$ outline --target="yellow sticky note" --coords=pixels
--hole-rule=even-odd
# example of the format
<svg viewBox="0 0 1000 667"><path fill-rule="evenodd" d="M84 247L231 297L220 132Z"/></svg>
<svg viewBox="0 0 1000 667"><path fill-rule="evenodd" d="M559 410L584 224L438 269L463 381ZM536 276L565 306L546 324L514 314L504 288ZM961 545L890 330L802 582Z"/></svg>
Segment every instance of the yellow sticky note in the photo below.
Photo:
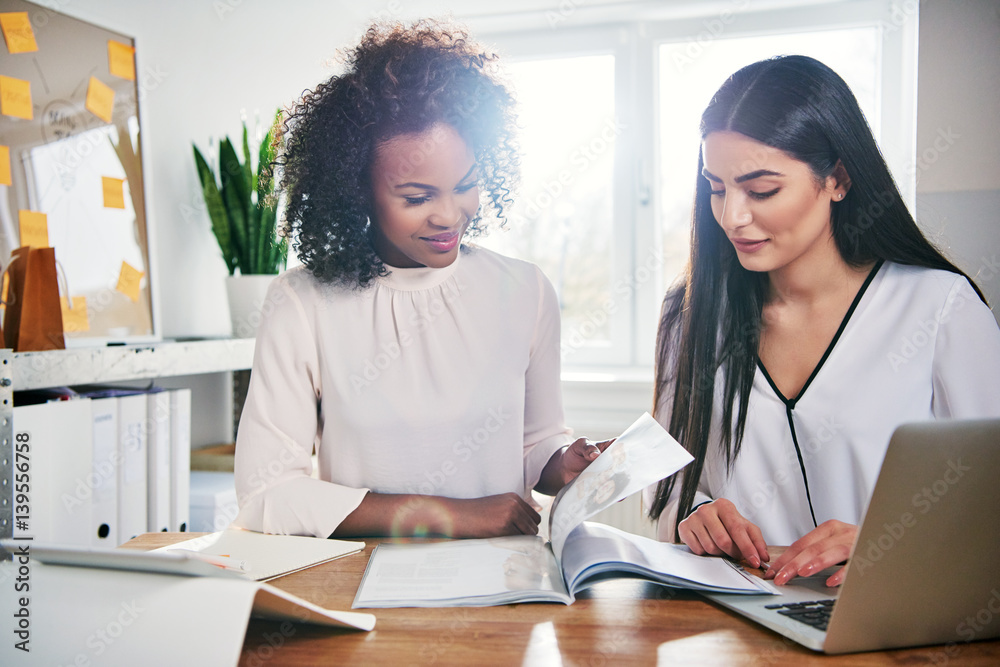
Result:
<svg viewBox="0 0 1000 667"><path fill-rule="evenodd" d="M112 111L114 100L114 90L95 77L90 77L88 89L85 104L86 109L107 123L110 123L112 119Z"/></svg>
<svg viewBox="0 0 1000 667"><path fill-rule="evenodd" d="M19 219L20 245L41 248L49 247L49 243L47 225L47 215L43 213L26 210L19 210L18 215Z"/></svg>
<svg viewBox="0 0 1000 667"><path fill-rule="evenodd" d="M30 85L30 81L0 75L0 114L31 120L33 115Z"/></svg>
<svg viewBox="0 0 1000 667"><path fill-rule="evenodd" d="M117 290L129 297L134 302L138 302L140 293L140 282L144 274L127 263L123 260L117 287Z"/></svg>
<svg viewBox="0 0 1000 667"><path fill-rule="evenodd" d="M9 147L0 145L0 185L12 186L12 178Z"/></svg>
<svg viewBox="0 0 1000 667"><path fill-rule="evenodd" d="M89 321L86 303L86 297L82 296L73 296L71 307L67 297L60 297L62 309L62 316L64 332L84 332L89 331Z"/></svg>
<svg viewBox="0 0 1000 667"><path fill-rule="evenodd" d="M125 207L123 188L124 179L109 177L102 177L102 182L104 207L124 209Z"/></svg>
<svg viewBox="0 0 1000 667"><path fill-rule="evenodd" d="M6 12L0 14L0 25L10 54L32 52L39 51L27 12Z"/></svg>
<svg viewBox="0 0 1000 667"><path fill-rule="evenodd" d="M128 45L114 40L108 40L108 52L109 70L110 74L125 79L135 81L135 64L134 55L135 51L134 47Z"/></svg>
<svg viewBox="0 0 1000 667"><path fill-rule="evenodd" d="M8 301L9 277L8 271L3 273L2 284L2 289L0 289L1 294L0 295L0 299L5 305Z"/></svg>

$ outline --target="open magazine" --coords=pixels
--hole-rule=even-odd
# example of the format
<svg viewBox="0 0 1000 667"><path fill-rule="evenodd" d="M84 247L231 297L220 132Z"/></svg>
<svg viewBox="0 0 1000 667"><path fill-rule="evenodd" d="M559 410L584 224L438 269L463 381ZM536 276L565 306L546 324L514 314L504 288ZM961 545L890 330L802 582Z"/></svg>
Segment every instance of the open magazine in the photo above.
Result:
<svg viewBox="0 0 1000 667"><path fill-rule="evenodd" d="M517 536L424 543L381 543L373 552L352 607L357 608L404 607L486 606L533 601L573 603L576 593L598 581L610 578L639 578L674 587L715 592L758 594L774 592L768 584L746 573L725 559L697 556L684 547L629 534L606 525L585 522L587 518L684 467L693 459L647 412L634 423L553 500L549 524L550 543L537 536Z"/></svg>

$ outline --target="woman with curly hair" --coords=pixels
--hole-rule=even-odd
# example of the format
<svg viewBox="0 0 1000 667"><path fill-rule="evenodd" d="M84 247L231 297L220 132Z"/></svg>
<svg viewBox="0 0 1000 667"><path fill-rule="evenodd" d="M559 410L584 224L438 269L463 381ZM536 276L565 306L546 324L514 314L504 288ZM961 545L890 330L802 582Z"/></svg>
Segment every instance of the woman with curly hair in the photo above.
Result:
<svg viewBox="0 0 1000 667"><path fill-rule="evenodd" d="M684 541L695 553L743 557L755 567L770 561L766 544L791 545L764 573L781 585L798 575L811 575L847 559L893 431L901 423L934 419L1000 417L1000 329L975 284L925 239L903 202L851 90L834 71L808 56L788 56L757 62L738 71L723 84L703 113L690 259L684 282L666 295L658 334L655 416L695 457L685 471L661 482L647 496L651 518L658 519L660 539ZM827 586L840 585L843 567L827 579Z"/></svg>
<svg viewBox="0 0 1000 667"><path fill-rule="evenodd" d="M502 221L518 174L511 95L498 78L496 56L473 43L465 31L425 21L411 27L374 25L347 57L347 70L305 94L290 115L286 148L279 160L287 202L285 226L304 265L277 277L267 296L272 310L258 332L250 386L238 432L236 474L240 511L236 525L268 533L333 536L439 534L460 538L536 533L540 517L529 499L532 488L553 495L593 460L603 446L572 438L564 423L560 394L559 313L555 292L538 268L462 242L482 229L481 203ZM315 477L311 457L314 449L319 467Z"/></svg>

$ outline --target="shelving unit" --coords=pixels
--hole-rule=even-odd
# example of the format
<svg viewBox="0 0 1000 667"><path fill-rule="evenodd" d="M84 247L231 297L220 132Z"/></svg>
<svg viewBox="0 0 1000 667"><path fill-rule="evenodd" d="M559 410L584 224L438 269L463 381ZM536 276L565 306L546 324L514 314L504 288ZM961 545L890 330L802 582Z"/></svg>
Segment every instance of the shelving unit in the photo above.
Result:
<svg viewBox="0 0 1000 667"><path fill-rule="evenodd" d="M148 379L209 373L247 370L251 367L255 342L253 338L166 342L139 345L87 348L37 352L14 353L9 349L0 349L0 538L10 538L13 533L13 488L12 484L14 465L13 391L19 390Z"/></svg>

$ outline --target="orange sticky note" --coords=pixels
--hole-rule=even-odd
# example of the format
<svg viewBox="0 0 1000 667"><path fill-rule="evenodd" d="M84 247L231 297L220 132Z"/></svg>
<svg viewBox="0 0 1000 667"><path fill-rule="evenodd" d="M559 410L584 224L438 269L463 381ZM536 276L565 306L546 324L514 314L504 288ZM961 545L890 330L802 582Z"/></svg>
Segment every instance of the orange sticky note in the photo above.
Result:
<svg viewBox="0 0 1000 667"><path fill-rule="evenodd" d="M6 12L0 14L0 25L10 54L32 52L39 51L27 12Z"/></svg>
<svg viewBox="0 0 1000 667"><path fill-rule="evenodd" d="M108 52L109 70L110 74L125 79L135 81L135 64L134 55L135 51L134 47L128 45L114 40L108 40Z"/></svg>
<svg viewBox="0 0 1000 667"><path fill-rule="evenodd" d="M0 75L0 114L31 120L33 115L30 85L30 81Z"/></svg>
<svg viewBox="0 0 1000 667"><path fill-rule="evenodd" d="M0 145L0 185L12 186L12 179L9 147Z"/></svg>
<svg viewBox="0 0 1000 667"><path fill-rule="evenodd" d="M47 225L47 214L28 210L19 210L18 215L19 219L20 245L41 248L49 247L49 243Z"/></svg>
<svg viewBox="0 0 1000 667"><path fill-rule="evenodd" d="M64 332L84 332L89 331L89 321L85 296L73 296L71 307L67 297L60 297Z"/></svg>
<svg viewBox="0 0 1000 667"><path fill-rule="evenodd" d="M90 77L85 104L86 109L107 123L110 123L112 119L112 111L114 100L114 90L95 77Z"/></svg>
<svg viewBox="0 0 1000 667"><path fill-rule="evenodd" d="M139 271L123 260L117 287L117 290L129 297L134 302L138 302L140 293L140 281L144 274L143 272Z"/></svg>
<svg viewBox="0 0 1000 667"><path fill-rule="evenodd" d="M0 301L1 299L5 305L7 302L9 283L9 275L6 271L3 273L2 284L2 289L0 289L1 294L0 295Z"/></svg>
<svg viewBox="0 0 1000 667"><path fill-rule="evenodd" d="M123 188L124 179L109 177L102 177L104 207L124 209L125 207Z"/></svg>

